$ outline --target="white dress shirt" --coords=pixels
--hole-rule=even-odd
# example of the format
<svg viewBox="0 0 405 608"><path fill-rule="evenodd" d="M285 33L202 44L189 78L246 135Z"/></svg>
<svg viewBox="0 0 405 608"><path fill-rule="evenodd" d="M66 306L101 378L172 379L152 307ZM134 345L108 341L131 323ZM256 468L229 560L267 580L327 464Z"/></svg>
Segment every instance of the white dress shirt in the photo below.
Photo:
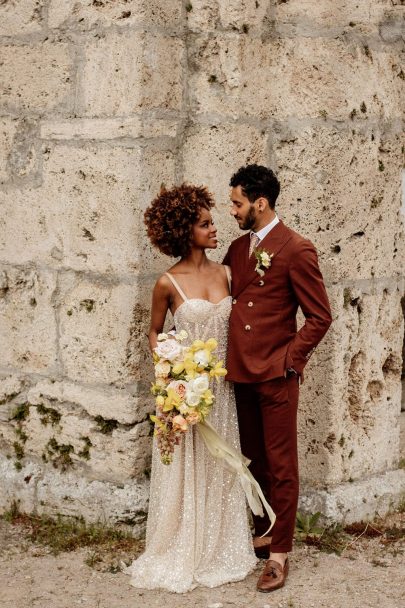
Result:
<svg viewBox="0 0 405 608"><path fill-rule="evenodd" d="M279 222L280 221L277 215L276 215L274 219L271 222L261 229L256 233L252 231L250 232L254 234L262 241L267 235Z"/></svg>

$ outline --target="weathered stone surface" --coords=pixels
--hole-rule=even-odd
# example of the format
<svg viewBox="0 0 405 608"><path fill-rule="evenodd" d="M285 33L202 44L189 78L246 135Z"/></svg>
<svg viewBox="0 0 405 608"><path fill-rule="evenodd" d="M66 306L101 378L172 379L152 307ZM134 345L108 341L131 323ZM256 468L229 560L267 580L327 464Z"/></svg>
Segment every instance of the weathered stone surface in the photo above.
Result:
<svg viewBox="0 0 405 608"><path fill-rule="evenodd" d="M276 1L276 7L274 16L277 22L287 22L299 23L301 27L311 27L312 31L317 27L332 28L350 24L350 27L355 27L358 23L373 24L381 20L388 11L392 11L392 6L394 3L390 0L324 0L320 3L315 0L288 0L288 2ZM397 11L399 16L400 7Z"/></svg>
<svg viewBox="0 0 405 608"><path fill-rule="evenodd" d="M194 126L189 129L186 135L183 148L184 166L184 174L186 181L197 184L205 184L215 197L216 203L214 215L218 222L219 228L218 232L219 246L215 253L209 255L218 260L222 259L232 238L240 236L240 232L234 219L230 216L229 181L234 171L240 166L250 162L266 163L267 138L265 133L254 127L247 125L228 125L213 121L208 125Z"/></svg>
<svg viewBox="0 0 405 608"><path fill-rule="evenodd" d="M399 453L399 421L401 394L400 378L401 374L401 356L404 325L400 302L404 286L400 282L397 286L388 280L374 286L372 280L368 287L335 289L331 292L336 312L332 335L335 345L333 399L334 406L331 410L331 417L334 421L330 432L335 435L326 447L330 451L333 464L329 474L330 484L370 476L396 467Z"/></svg>
<svg viewBox="0 0 405 608"><path fill-rule="evenodd" d="M28 34L39 31L43 27L44 21L43 15L44 5L46 4L45 0L20 0L16 3L5 1L0 3L0 36L14 36L24 34Z"/></svg>
<svg viewBox="0 0 405 608"><path fill-rule="evenodd" d="M105 419L112 419L124 424L133 424L144 419L150 411L145 395L136 397L124 389L118 390L105 387L95 388L85 386L70 382L50 382L46 380L40 380L28 391L27 399L30 404L38 404L43 402L43 397L50 401L55 400L61 403L67 402L78 405L92 417L101 416ZM12 383L10 378L8 384L1 385L1 391L14 389L16 381Z"/></svg>
<svg viewBox="0 0 405 608"><path fill-rule="evenodd" d="M326 337L314 353L306 370L299 411L300 462L302 479L305 486L323 487L372 476L396 468L399 454L399 420L401 396L400 385L403 324L400 302L403 285L388 280L364 283L362 287L329 287L328 291L331 302L334 321Z"/></svg>
<svg viewBox="0 0 405 608"><path fill-rule="evenodd" d="M8 159L12 149L12 145L17 125L17 120L5 117L0 119L0 184L3 184L9 178L10 174L8 167Z"/></svg>
<svg viewBox="0 0 405 608"><path fill-rule="evenodd" d="M180 109L182 102L182 64L183 44L181 40L157 34L137 32L113 32L87 44L85 50L85 59L81 81L83 114L89 116L112 116L129 115L142 109Z"/></svg>
<svg viewBox="0 0 405 608"><path fill-rule="evenodd" d="M205 29L212 30L216 28L223 28L236 29L246 34L253 31L260 30L269 9L269 2L256 2L256 0L195 0L190 4L192 8L187 13L187 20L189 28L195 31L200 31Z"/></svg>
<svg viewBox="0 0 405 608"><path fill-rule="evenodd" d="M387 118L401 117L403 110L401 100L404 94L404 81L401 76L400 58L397 51L373 51L372 56L370 51L343 39L314 38L272 39L263 41L259 38L244 37L236 33L197 37L190 56L190 64L192 71L190 78L193 108L196 113L217 113L225 117L247 117L264 118L273 117L284 120L292 116L297 118L326 116L346 121L354 111L366 120L372 116Z"/></svg>
<svg viewBox="0 0 405 608"><path fill-rule="evenodd" d="M0 107L2 111L19 112L41 112L52 111L65 112L70 110L73 98L72 77L72 65L73 61L68 44L47 40L42 43L21 46L13 45L0 45Z"/></svg>
<svg viewBox="0 0 405 608"><path fill-rule="evenodd" d="M140 173L141 152L139 148L104 147L89 146L78 148L67 145L55 145L44 160L44 182L43 186L47 199L47 214L51 223L50 231L57 235L61 251L63 264L69 267L108 273L115 271L128 273L135 255L137 219L134 202ZM64 223L60 222L60 216L64 217Z"/></svg>
<svg viewBox="0 0 405 608"><path fill-rule="evenodd" d="M0 404L10 400L15 396L19 394L22 389L23 385L21 379L17 376L9 375L0 380Z"/></svg>
<svg viewBox="0 0 405 608"><path fill-rule="evenodd" d="M79 503L81 513L87 521L98 521L114 523L124 523L133 526L133 532L136 537L144 532L148 497L148 486L147 482L138 483L134 481L118 485L111 483L85 479L72 472L63 473L52 469L44 471L40 466L33 463L27 463L20 471L16 471L11 461L0 455L0 473L2 481L2 491L0 495L0 505L1 511L9 508L14 499L18 499L20 509L25 512L33 512L51 514L61 514L77 516Z"/></svg>
<svg viewBox="0 0 405 608"><path fill-rule="evenodd" d="M0 343L2 347L2 366L30 372L47 373L53 373L58 367L57 355L56 330L56 321L53 306L53 298L57 287L55 273L49 270L21 269L12 267L6 268L7 286L4 295L0 300Z"/></svg>
<svg viewBox="0 0 405 608"><path fill-rule="evenodd" d="M138 116L127 118L105 119L73 119L61 121L43 121L41 124L41 139L72 140L109 140L113 139L175 137L177 133L177 123L173 120L168 120L156 118L142 118Z"/></svg>
<svg viewBox="0 0 405 608"><path fill-rule="evenodd" d="M362 521L371 521L378 517L383 517L401 504L403 500L403 491L405 483L405 470L396 470L362 480L330 487L326 490L302 489L299 504L299 509L312 514L319 511L331 522L341 521L347 524Z"/></svg>
<svg viewBox="0 0 405 608"><path fill-rule="evenodd" d="M139 379L140 371L126 368L127 350L127 343L129 339L129 327L136 298L136 290L133 286L122 284L103 285L69 276L65 277L61 285L60 300L60 340L61 358L66 375L70 380L91 383L121 384Z"/></svg>
<svg viewBox="0 0 405 608"><path fill-rule="evenodd" d="M220 262L231 239L241 234L229 212L229 178L238 167L252 161L274 166L283 183L277 211L287 224L315 242L332 301L334 324L307 366L300 407L299 432L303 506L336 519L372 517L377 508L381 515L397 497L403 474L393 471L398 462L399 384L402 320L399 302L404 289L400 276L405 247L399 212L404 72L401 56L403 33L401 0L276 1L224 0L182 2L147 0L60 0L39 1L1 2L0 93L0 258L5 264L0 273L0 337L2 348L0 395L0 452L10 457L1 460L0 507L21 496L23 510L67 514L131 523L139 533L145 517L150 450L148 413L153 404L148 392L152 369L147 339L151 290L158 275L175 261L153 251L146 237L142 214L161 187L187 181L208 186L218 202L213 214L219 229L219 248L208 255Z"/></svg>
<svg viewBox="0 0 405 608"><path fill-rule="evenodd" d="M289 226L311 239L319 250L322 268L327 280L354 279L360 278L390 276L402 271L400 261L402 255L400 209L401 172L402 160L400 150L405 141L401 135L381 132L378 128L364 131L361 126L353 124L353 130L316 126L300 128L282 127L274 136L274 155L282 186L277 210Z"/></svg>
<svg viewBox="0 0 405 608"><path fill-rule="evenodd" d="M48 23L51 28L75 28L86 29L94 27L109 27L113 25L126 27L140 25L157 25L163 27L171 27L179 24L181 13L181 3L170 0L104 0L100 2L91 2L87 0L50 0Z"/></svg>

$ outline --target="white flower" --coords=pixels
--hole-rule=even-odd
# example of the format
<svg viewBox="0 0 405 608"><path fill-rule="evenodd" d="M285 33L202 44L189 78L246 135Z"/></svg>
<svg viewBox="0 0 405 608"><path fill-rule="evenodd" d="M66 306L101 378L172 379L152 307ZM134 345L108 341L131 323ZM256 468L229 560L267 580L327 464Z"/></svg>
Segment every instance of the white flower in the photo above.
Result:
<svg viewBox="0 0 405 608"><path fill-rule="evenodd" d="M201 349L203 350L199 350L194 353L194 359L197 364L202 367L206 367L209 363L210 355L209 351L206 349Z"/></svg>
<svg viewBox="0 0 405 608"><path fill-rule="evenodd" d="M188 384L188 388L189 390L198 394L201 395L209 388L209 379L207 375L203 374L191 380Z"/></svg>
<svg viewBox="0 0 405 608"><path fill-rule="evenodd" d="M164 378L168 376L170 372L171 367L169 362L167 361L161 361L155 364L155 374L157 378L162 377L160 378Z"/></svg>
<svg viewBox="0 0 405 608"><path fill-rule="evenodd" d="M270 257L266 251L262 251L264 252L261 255L261 265L267 268L270 266L270 262L271 258Z"/></svg>
<svg viewBox="0 0 405 608"><path fill-rule="evenodd" d="M201 399L200 395L192 391L188 390L187 392L186 390L186 401L188 406L191 407L195 407L199 405Z"/></svg>
<svg viewBox="0 0 405 608"><path fill-rule="evenodd" d="M166 340L169 338L168 334L164 333L159 333L157 337L157 340L158 342Z"/></svg>
<svg viewBox="0 0 405 608"><path fill-rule="evenodd" d="M254 252L257 262L255 270L260 276L264 276L264 271L270 268L272 259L274 255L273 253L269 254L270 253L263 249L256 249Z"/></svg>
<svg viewBox="0 0 405 608"><path fill-rule="evenodd" d="M188 338L188 334L185 330L181 330L176 336L176 339L181 342L182 341Z"/></svg>
<svg viewBox="0 0 405 608"><path fill-rule="evenodd" d="M181 345L177 341L173 339L168 339L158 343L154 350L154 351L160 358L168 360L173 361L182 354L183 350Z"/></svg>
<svg viewBox="0 0 405 608"><path fill-rule="evenodd" d="M193 379L188 382L186 393L186 400L187 404L191 407L195 407L199 405L201 399L203 394L209 387L209 380L208 376L204 374Z"/></svg>

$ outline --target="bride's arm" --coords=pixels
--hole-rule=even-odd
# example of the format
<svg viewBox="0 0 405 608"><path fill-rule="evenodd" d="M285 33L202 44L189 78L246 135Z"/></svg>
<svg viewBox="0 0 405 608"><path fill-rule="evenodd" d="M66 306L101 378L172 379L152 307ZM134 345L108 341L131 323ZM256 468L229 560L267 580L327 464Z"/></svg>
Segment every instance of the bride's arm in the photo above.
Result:
<svg viewBox="0 0 405 608"><path fill-rule="evenodd" d="M167 312L170 307L171 301L171 287L167 278L162 275L155 285L152 296L151 319L149 334L149 343L151 351L156 347L158 334L162 332Z"/></svg>

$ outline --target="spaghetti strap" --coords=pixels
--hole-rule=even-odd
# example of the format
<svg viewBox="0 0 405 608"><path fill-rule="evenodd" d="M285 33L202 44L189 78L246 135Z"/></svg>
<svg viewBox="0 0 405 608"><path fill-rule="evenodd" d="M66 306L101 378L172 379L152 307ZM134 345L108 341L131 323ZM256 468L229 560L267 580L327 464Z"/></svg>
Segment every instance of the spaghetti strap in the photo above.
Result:
<svg viewBox="0 0 405 608"><path fill-rule="evenodd" d="M225 264L225 269L227 277L229 289L230 294L232 290L231 279L231 274L230 267L226 265Z"/></svg>
<svg viewBox="0 0 405 608"><path fill-rule="evenodd" d="M166 272L165 274L169 279L172 283L177 291L184 301L187 301L188 299L184 292L182 290L177 282L174 278L170 273Z"/></svg>

